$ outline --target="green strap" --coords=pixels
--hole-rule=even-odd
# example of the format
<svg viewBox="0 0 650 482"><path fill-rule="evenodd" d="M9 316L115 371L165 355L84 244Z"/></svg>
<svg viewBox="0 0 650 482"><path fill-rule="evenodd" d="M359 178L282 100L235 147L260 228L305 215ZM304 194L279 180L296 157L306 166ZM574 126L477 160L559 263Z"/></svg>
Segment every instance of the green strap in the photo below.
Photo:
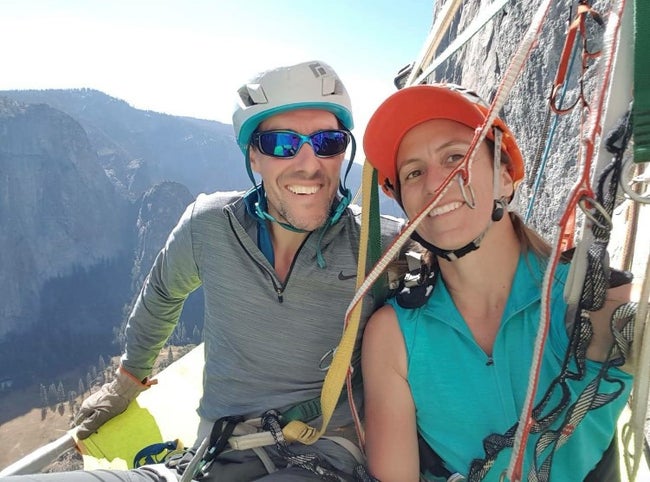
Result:
<svg viewBox="0 0 650 482"><path fill-rule="evenodd" d="M381 238L381 227L379 206L378 183L378 174L376 169L373 169L372 178L372 183L370 195L370 219L367 264L366 269L368 273L380 258L382 253ZM382 300L386 297L387 281L387 274L384 274L383 283L379 280L372 286L372 293L376 300Z"/></svg>
<svg viewBox="0 0 650 482"><path fill-rule="evenodd" d="M648 59L648 52L650 48L650 0L635 0L634 9L634 100L632 112L633 122L634 150L634 161L638 163L650 161L650 63Z"/></svg>
<svg viewBox="0 0 650 482"><path fill-rule="evenodd" d="M322 415L321 400L320 395L311 399L300 402L281 413L279 418L281 423L283 426L290 422L295 420L309 423ZM352 378L353 384L361 382L361 373L359 369L353 374ZM344 386L341 391L339 402L340 403L347 398L347 388Z"/></svg>
<svg viewBox="0 0 650 482"><path fill-rule="evenodd" d="M304 401L292 407L281 414L280 420L283 425L291 421L298 420L307 423L312 421L321 415L321 407L320 396L319 396L312 399Z"/></svg>

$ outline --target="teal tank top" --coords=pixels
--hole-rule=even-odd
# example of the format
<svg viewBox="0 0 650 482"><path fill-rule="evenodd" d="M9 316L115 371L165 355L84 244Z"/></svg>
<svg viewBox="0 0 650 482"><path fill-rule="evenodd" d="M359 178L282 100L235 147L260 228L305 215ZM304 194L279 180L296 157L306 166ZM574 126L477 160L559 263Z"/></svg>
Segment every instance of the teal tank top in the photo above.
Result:
<svg viewBox="0 0 650 482"><path fill-rule="evenodd" d="M520 257L491 358L479 347L455 306L443 280L439 278L426 305L416 309L401 308L393 298L388 302L395 309L406 347L408 362L408 379L415 405L418 430L431 447L441 456L449 470L467 475L472 459L484 458L483 439L492 433L503 434L518 421L524 404L540 314L541 290L545 267L536 256L529 254ZM599 392L614 392L624 383L622 394L608 404L589 412L564 444L554 453L550 479L554 482L574 482L583 480L599 460L611 441L618 418L629 396L632 377L616 368L609 371L615 382L601 381ZM557 266L550 305L551 323L544 351L537 400L542 397L552 381L560 372L569 340L565 326L566 304L562 296L569 266L565 264ZM588 384L598 374L601 364L587 360L587 373L583 380L569 382L571 405ZM502 450L484 481L498 481L500 475L508 466L512 450L508 448ZM538 434L531 434L528 440L524 473L525 478L531 465ZM548 406L555 407L560 397L557 389ZM564 418L564 412L553 425L558 426Z"/></svg>

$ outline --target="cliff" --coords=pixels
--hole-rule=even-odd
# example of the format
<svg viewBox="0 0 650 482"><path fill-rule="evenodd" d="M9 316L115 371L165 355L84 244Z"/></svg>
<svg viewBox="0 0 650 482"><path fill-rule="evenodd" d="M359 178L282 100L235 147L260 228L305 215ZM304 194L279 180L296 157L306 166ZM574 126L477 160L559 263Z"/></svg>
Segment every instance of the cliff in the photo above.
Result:
<svg viewBox="0 0 650 482"><path fill-rule="evenodd" d="M75 268L87 268L102 260L116 257L127 248L124 238L127 203L117 193L98 162L96 153L91 146L84 130L73 118L44 104L27 105L0 96L0 256L0 290L3 294L3 301L0 305L0 337L10 330L22 330L34 323L38 315L41 288L45 280L69 274Z"/></svg>

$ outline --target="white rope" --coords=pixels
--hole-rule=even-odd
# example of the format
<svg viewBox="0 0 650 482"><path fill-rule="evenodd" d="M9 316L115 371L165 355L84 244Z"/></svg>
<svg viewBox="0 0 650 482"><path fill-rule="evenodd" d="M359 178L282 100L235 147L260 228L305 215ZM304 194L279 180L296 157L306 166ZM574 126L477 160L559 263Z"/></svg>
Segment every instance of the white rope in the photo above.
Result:
<svg viewBox="0 0 650 482"><path fill-rule="evenodd" d="M493 104L498 104L499 109L505 100L505 94L509 93L516 78L522 70L531 50L537 42L538 37L551 4L553 0L543 0L538 8L525 35L516 52L497 91ZM515 436L511 460L507 472L508 477L515 482L521 481L521 467L516 467L518 458L525 445L525 440L528 434L528 415L532 410L532 405L537 384L532 380L528 387L525 402ZM544 340L544 316L540 323L536 340L533 361L530 372L535 374L539 369L539 354L543 348ZM549 308L544 302L544 297L542 297L542 314ZM545 273L544 284L549 283L549 272ZM491 115L496 116L496 111Z"/></svg>
<svg viewBox="0 0 650 482"><path fill-rule="evenodd" d="M430 61L448 29L455 15L462 4L462 0L448 0L441 9L431 30L422 50L412 68L405 85L413 85L415 78L422 67L430 62Z"/></svg>
<svg viewBox="0 0 650 482"><path fill-rule="evenodd" d="M650 323L650 314L648 307L650 300L650 253L647 259L646 269L636 314L632 350L632 361L634 368L634 380L632 396L630 420L624 425L622 436L624 461L629 480L633 481L636 477L643 454L643 448L645 441L645 436L644 432L648 407L648 402L650 398L650 335L648 335L648 327Z"/></svg>
<svg viewBox="0 0 650 482"><path fill-rule="evenodd" d="M424 71L415 79L414 84L418 84L423 83L428 76L439 66L454 54L458 50L463 46L491 20L497 13L501 11L510 0L497 0L485 7L481 6L480 12L464 30L459 34L456 37L440 55L434 59ZM418 72L415 68L411 72Z"/></svg>
<svg viewBox="0 0 650 482"><path fill-rule="evenodd" d="M619 31L621 14L626 0L621 0L617 9L612 8L610 13L604 38L603 57L601 63L604 69L602 76L603 81L595 103L596 108L590 109L590 134L582 141L591 143L601 131L601 108L604 104L606 95L609 91L612 72L612 60L615 55L617 44L617 36ZM525 402L516 432L512 455L507 474L513 482L519 482L521 478L521 473L526 441L530 430L532 407L537 388L536 384L537 375L530 379ZM550 320L549 313L548 296L543 296L541 307L542 320L540 321L530 373L539 374L542 353ZM552 262L544 275L543 292L547 292L556 266ZM551 259L555 260L558 255L562 233L559 234L552 249ZM588 163L592 159L583 159L583 164ZM587 157L591 154L587 151ZM576 188L580 188L579 184Z"/></svg>

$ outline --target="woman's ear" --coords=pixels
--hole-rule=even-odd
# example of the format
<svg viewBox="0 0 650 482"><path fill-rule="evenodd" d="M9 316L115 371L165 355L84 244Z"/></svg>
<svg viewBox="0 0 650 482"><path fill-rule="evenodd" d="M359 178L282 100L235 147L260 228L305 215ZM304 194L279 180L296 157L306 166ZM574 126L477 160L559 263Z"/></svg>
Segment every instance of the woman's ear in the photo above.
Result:
<svg viewBox="0 0 650 482"><path fill-rule="evenodd" d="M502 168L500 169L501 185L501 189L500 194L502 198L511 199L514 194L514 183L511 175L509 170L506 165L502 164Z"/></svg>

